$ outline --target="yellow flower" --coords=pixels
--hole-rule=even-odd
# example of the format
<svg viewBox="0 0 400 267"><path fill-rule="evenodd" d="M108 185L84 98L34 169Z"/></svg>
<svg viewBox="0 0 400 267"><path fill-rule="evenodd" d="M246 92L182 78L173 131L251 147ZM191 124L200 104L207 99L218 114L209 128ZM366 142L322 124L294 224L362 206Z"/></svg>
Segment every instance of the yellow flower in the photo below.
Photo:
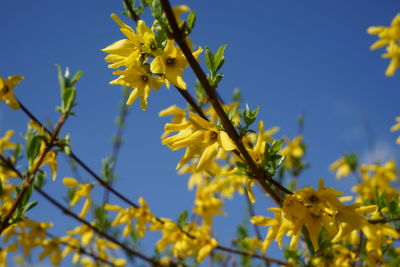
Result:
<svg viewBox="0 0 400 267"><path fill-rule="evenodd" d="M251 219L252 223L271 227L264 242L265 250L273 239L279 242L280 247L282 247L282 237L286 234L291 237L290 249L295 251L303 226L307 229L309 237L313 245L315 251L319 251L319 244L318 239L323 225L328 233L326 238L339 240L350 233L353 230L359 230L368 223L360 214L375 212L377 206L369 206L360 208L361 204L354 204L346 206L340 202L338 198L342 193L332 188L325 188L323 179L321 178L317 192L312 187L308 187L295 191L294 194L286 196L283 203L282 208L269 209L275 213L275 218L270 218L259 216L255 216Z"/></svg>
<svg viewBox="0 0 400 267"><path fill-rule="evenodd" d="M180 108L175 105L173 105L161 111L160 110L159 115L160 117L167 116L173 116L171 120L171 123L180 125L179 124L187 122L186 121L185 117L186 115L186 110ZM167 131L166 129L161 137L161 139L167 138L166 137L174 130Z"/></svg>
<svg viewBox="0 0 400 267"><path fill-rule="evenodd" d="M202 262L218 244L216 240L210 236L211 227L205 226L198 226L196 223L192 222L181 227L181 229L173 222L169 219L162 218L163 223L156 221L150 228L151 230L156 231L161 230L162 234L162 238L156 243L156 248L160 251L164 251L168 246L172 245L172 255L177 258L185 258L191 256L195 256L198 262ZM189 233L192 237L191 239L188 235L183 232Z"/></svg>
<svg viewBox="0 0 400 267"><path fill-rule="evenodd" d="M106 56L105 61L111 63L108 67L111 68L118 68L124 66L130 66L131 62L135 61L140 54L140 45L137 38L136 34L132 28L121 21L121 20L117 15L113 13L111 17L120 27L121 32L129 39L123 39L116 42L101 50L106 53L110 54Z"/></svg>
<svg viewBox="0 0 400 267"><path fill-rule="evenodd" d="M384 193L388 199L391 199L399 194L399 190L390 183L398 180L398 170L396 166L396 161L391 160L382 165L380 164L362 165L360 168L362 181L351 189L353 192L357 192L359 195L359 201L372 200L376 201L375 196L375 189L380 194Z"/></svg>
<svg viewBox="0 0 400 267"><path fill-rule="evenodd" d="M39 255L39 259L41 262L44 258L49 257L53 265L58 265L61 263L62 259L61 255L62 255L61 249L60 246L60 241L62 241L58 238L52 238L54 239L44 241L43 245L43 250Z"/></svg>
<svg viewBox="0 0 400 267"><path fill-rule="evenodd" d="M148 223L154 223L156 220L156 218L143 198L141 197L139 200L140 207L136 208L135 207L131 207L124 209L116 205L106 204L104 208L111 211L117 211L118 213L116 217L112 223L112 226L120 225L121 224L126 224L123 232L124 237L128 236L131 232L132 228L132 220L136 218L136 224L135 224L137 232L139 237L144 237L147 228L146 225Z"/></svg>
<svg viewBox="0 0 400 267"><path fill-rule="evenodd" d="M0 78L0 101L4 100L8 106L9 105L12 109L16 109L15 110L20 108L20 106L17 100L14 95L13 89L18 83L24 79L24 78L25 77L16 75L17 76L11 76L6 79L8 80L6 80L1 77Z"/></svg>
<svg viewBox="0 0 400 267"><path fill-rule="evenodd" d="M396 117L396 124L392 126L390 130L391 130L391 132L399 131L400 129L400 116ZM397 144L400 144L400 136L399 136L396 141Z"/></svg>
<svg viewBox="0 0 400 267"><path fill-rule="evenodd" d="M183 79L183 73L184 69L188 66L188 62L180 49L174 46L174 40L168 40L165 48L162 54L153 60L150 65L150 69L152 73L159 74L164 74L166 79L177 87L181 89L186 89L186 84ZM203 50L200 46L197 51L193 52L193 55L196 59ZM167 88L169 85L167 82Z"/></svg>
<svg viewBox="0 0 400 267"><path fill-rule="evenodd" d="M329 166L329 169L332 171L336 171L336 178L339 179L345 176L346 176L350 175L351 171L350 165L347 162L345 157L342 157L336 161Z"/></svg>
<svg viewBox="0 0 400 267"><path fill-rule="evenodd" d="M349 176L351 172L355 171L357 168L358 164L358 160L356 155L354 154L346 154L330 165L329 168L332 171L336 171L336 178L339 179L345 176Z"/></svg>
<svg viewBox="0 0 400 267"><path fill-rule="evenodd" d="M83 218L86 215L90 208L91 202L91 189L92 191L94 185L90 183L86 184L81 184L73 178L69 177L67 177L63 179L63 183L65 186L75 188L75 191L72 199L70 203L72 207L73 206L76 205L82 197L86 197L86 199L79 215L79 217Z"/></svg>
<svg viewBox="0 0 400 267"><path fill-rule="evenodd" d="M221 209L224 203L221 199L219 199L215 196L213 192L211 192L204 188L198 188L196 194L196 200L195 198L193 213L199 214L202 218L205 225L207 226L211 226L212 224L213 217L217 215L225 215L225 214Z"/></svg>
<svg viewBox="0 0 400 267"><path fill-rule="evenodd" d="M386 46L387 46L387 53L383 55L383 58L391 58L391 61L386 71L385 76L393 76L396 70L400 65L400 49L399 45L400 41L400 13L394 17L389 27L379 26L374 26L368 28L367 32L372 35L378 35L379 39L378 41L371 45L370 49L373 50Z"/></svg>
<svg viewBox="0 0 400 267"><path fill-rule="evenodd" d="M397 43L393 41L391 41L389 45L386 49L386 53L382 55L383 58L387 58L391 59L391 60L386 70L385 75L388 76L393 76L395 72L400 65L400 45Z"/></svg>
<svg viewBox="0 0 400 267"><path fill-rule="evenodd" d="M10 140L14 134L14 131L12 130L8 130L4 136L5 137L0 138L0 152L3 156L4 154L6 149L15 149L17 146L13 143Z"/></svg>
<svg viewBox="0 0 400 267"><path fill-rule="evenodd" d="M140 101L142 110L146 110L148 104L147 99L149 96L152 89L158 90L162 85L165 81L160 77L153 77L150 72L145 69L146 65L140 66L139 60L134 60L131 67L125 70L117 70L112 73L115 74L120 75L118 78L110 82L110 84L118 84L132 88L134 88L130 94L126 104L131 105L135 101L138 96L140 96Z"/></svg>
<svg viewBox="0 0 400 267"><path fill-rule="evenodd" d="M198 155L200 156L196 169L198 171L205 169L216 156L220 147L227 152L236 149L236 146L225 131L219 129L214 125L194 113L190 113L189 120L186 124L175 125L177 124L167 124L164 129L168 131L172 129L175 131L180 130L180 132L173 136L163 139L161 143L168 146L173 150L175 150L187 147L187 149L182 159L178 164L177 168L180 168L184 164Z"/></svg>

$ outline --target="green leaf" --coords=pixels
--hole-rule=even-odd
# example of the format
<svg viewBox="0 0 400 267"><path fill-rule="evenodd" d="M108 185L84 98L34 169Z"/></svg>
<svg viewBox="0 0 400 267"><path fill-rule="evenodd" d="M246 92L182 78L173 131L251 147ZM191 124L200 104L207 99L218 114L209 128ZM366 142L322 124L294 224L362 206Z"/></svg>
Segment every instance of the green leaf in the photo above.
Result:
<svg viewBox="0 0 400 267"><path fill-rule="evenodd" d="M70 87L63 89L62 102L62 107L64 112L68 112L71 109L75 99L76 93L76 92L75 88L71 87Z"/></svg>
<svg viewBox="0 0 400 267"><path fill-rule="evenodd" d="M226 48L227 45L225 44L226 45L221 45L218 49L214 57L214 60L216 68L215 70L216 72L223 66L224 62L224 52Z"/></svg>
<svg viewBox="0 0 400 267"><path fill-rule="evenodd" d="M3 184L1 180L0 182L0 198L2 196L3 192Z"/></svg>
<svg viewBox="0 0 400 267"><path fill-rule="evenodd" d="M281 139L279 140L275 140L273 141L269 151L270 155L274 155L275 154L280 150L284 141L285 140Z"/></svg>
<svg viewBox="0 0 400 267"><path fill-rule="evenodd" d="M188 14L187 21L187 25L189 32L190 33L194 27L195 26L196 18L196 13L193 11L192 11Z"/></svg>
<svg viewBox="0 0 400 267"><path fill-rule="evenodd" d="M217 88L219 83L222 79L224 76L223 74L219 73L220 74L216 74L214 77L213 82L212 84L214 88Z"/></svg>
<svg viewBox="0 0 400 267"><path fill-rule="evenodd" d="M74 86L76 82L80 79L84 72L82 71L78 71L74 76L71 82L71 85L69 86Z"/></svg>
<svg viewBox="0 0 400 267"><path fill-rule="evenodd" d="M61 67L61 66L57 64L54 66L56 66L58 73L58 79L60 86L61 92L65 87L65 82Z"/></svg>
<svg viewBox="0 0 400 267"><path fill-rule="evenodd" d="M178 219L178 225L182 227L186 224L188 216L188 212L186 209L180 213Z"/></svg>
<svg viewBox="0 0 400 267"><path fill-rule="evenodd" d="M23 213L25 213L34 207L38 204L38 201L34 201L30 202L24 206Z"/></svg>
<svg viewBox="0 0 400 267"><path fill-rule="evenodd" d="M28 135L28 140L26 146L26 153L29 161L29 165L32 165L37 156L38 156L41 144L43 137L39 135L35 135L32 133L29 137Z"/></svg>
<svg viewBox="0 0 400 267"><path fill-rule="evenodd" d="M35 182L35 187L40 188L45 184L45 180L46 174L44 171L39 169L36 175Z"/></svg>
<svg viewBox="0 0 400 267"><path fill-rule="evenodd" d="M206 65L208 70L209 70L212 77L214 76L216 72L215 69L214 56L208 47L206 47L205 58Z"/></svg>

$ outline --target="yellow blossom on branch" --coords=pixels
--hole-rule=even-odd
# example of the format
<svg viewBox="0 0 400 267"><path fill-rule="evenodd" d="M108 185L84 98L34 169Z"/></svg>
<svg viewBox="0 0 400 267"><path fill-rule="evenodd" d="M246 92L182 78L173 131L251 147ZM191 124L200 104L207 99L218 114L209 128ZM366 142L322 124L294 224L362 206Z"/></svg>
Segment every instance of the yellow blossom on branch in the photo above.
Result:
<svg viewBox="0 0 400 267"><path fill-rule="evenodd" d="M186 84L183 79L183 73L184 69L188 66L188 62L180 49L174 46L174 40L168 40L165 48L162 54L154 59L150 65L150 69L152 73L165 75L166 80L181 89L186 89ZM203 50L200 46L197 51L193 52L193 55L196 59ZM167 82L167 88L169 85Z"/></svg>
<svg viewBox="0 0 400 267"><path fill-rule="evenodd" d="M381 57L386 58L392 59L391 60L385 74L387 76L393 76L396 70L400 65L400 13L394 17L389 27L379 26L373 26L368 28L367 32L372 35L377 35L380 39L371 45L370 49L373 50L386 46L387 53Z"/></svg>
<svg viewBox="0 0 400 267"><path fill-rule="evenodd" d="M126 103L127 105L131 105L136 100L139 95L140 97L140 102L142 110L146 110L148 104L147 99L150 95L151 89L158 90L162 86L164 82L163 78L159 77L153 77L149 71L145 69L146 65L140 66L139 60L133 60L131 68L124 70L117 70L112 73L115 74L120 75L118 78L110 82L110 84L118 84L132 88L133 88Z"/></svg>
<svg viewBox="0 0 400 267"><path fill-rule="evenodd" d="M343 237L350 233L353 230L359 230L367 224L367 220L359 214L361 213L372 212L376 210L376 206L369 206L365 209L359 209L362 204L343 205L338 198L342 193L332 188L325 188L322 178L319 183L319 187L317 191L310 187L308 187L295 191L294 194L286 196L283 203L282 208L273 208L272 210L275 214L275 218L270 218L259 216L254 216L251 221L255 224L260 225L270 226L264 244L264 248L268 247L273 238L279 242L280 247L282 247L281 239L286 234L291 237L289 249L296 250L302 227L307 229L309 237L313 245L315 251L319 251L319 244L318 239L323 226L326 228L327 234L326 238Z"/></svg>
<svg viewBox="0 0 400 267"><path fill-rule="evenodd" d="M124 237L128 236L132 230L132 220L136 219L135 226L139 237L144 237L147 228L146 223L155 223L156 217L151 212L149 207L143 198L139 198L140 207L136 208L137 207L131 207L124 209L116 205L105 204L105 210L115 211L119 212L112 223L112 226L123 224L125 225L123 233Z"/></svg>
<svg viewBox="0 0 400 267"><path fill-rule="evenodd" d="M391 132L399 131L400 129L400 116L396 117L396 124L392 126L390 130L391 130ZM396 143L399 144L400 144L400 136L396 139Z"/></svg>
<svg viewBox="0 0 400 267"><path fill-rule="evenodd" d="M72 207L73 206L77 204L81 198L86 197L86 199L84 203L81 211L79 215L79 217L83 217L82 218L86 215L89 210L91 203L91 189L92 191L94 185L90 183L86 184L82 184L77 181L73 178L69 177L67 177L63 179L63 184L68 187L75 189L73 197L70 203Z"/></svg>
<svg viewBox="0 0 400 267"><path fill-rule="evenodd" d="M24 77L22 76L14 75L16 76L11 76L6 79L0 77L0 101L4 100L8 106L9 105L12 109L18 109L21 107L20 106L16 98L15 98L13 89L18 83L24 79Z"/></svg>
<svg viewBox="0 0 400 267"><path fill-rule="evenodd" d="M174 150L180 149L186 147L188 147L183 157L178 164L177 168L181 167L181 166L198 155L200 158L195 170L199 171L205 169L211 161L213 161L219 150L221 148L226 151L231 151L237 148L236 146L225 131L220 129L216 126L197 115L191 112L189 116L189 121L185 124L175 125L177 124L168 124L164 127L166 131L170 131L170 129L179 130L180 132L173 136L163 139L162 143Z"/></svg>

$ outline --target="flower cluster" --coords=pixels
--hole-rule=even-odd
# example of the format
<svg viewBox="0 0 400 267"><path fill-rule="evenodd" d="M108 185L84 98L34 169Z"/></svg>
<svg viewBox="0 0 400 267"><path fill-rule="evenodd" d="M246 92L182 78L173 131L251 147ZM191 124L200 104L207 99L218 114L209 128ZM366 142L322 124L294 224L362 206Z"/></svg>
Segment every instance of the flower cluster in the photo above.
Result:
<svg viewBox="0 0 400 267"><path fill-rule="evenodd" d="M14 91L13 90L16 85L21 82L24 78L23 76L15 75L16 76L11 76L6 79L0 77L0 101L4 100L8 106L9 105L12 109L19 109L20 107L19 103L15 97L14 95Z"/></svg>
<svg viewBox="0 0 400 267"><path fill-rule="evenodd" d="M146 110L148 104L147 99L151 93L151 89L158 90L165 82L168 88L171 83L179 89L186 90L186 84L183 79L183 71L189 65L181 50L175 46L173 40L162 40L161 35L152 30L158 27L149 28L142 19L138 21L136 31L122 21L115 13L110 16L120 27L121 32L128 38L120 40L103 49L108 54L105 59L109 63L109 68L119 69L112 73L120 76L118 78L110 82L110 84L117 84L129 87L133 89L126 103L130 106L139 96L142 110ZM197 51L193 52L193 56L197 58L202 51L200 46ZM118 68L124 67L123 70Z"/></svg>
<svg viewBox="0 0 400 267"><path fill-rule="evenodd" d="M282 237L286 234L291 237L290 249L295 251L304 226L307 231L315 251L318 251L320 247L319 241L319 237L323 227L327 230L327 234L325 238L339 240L354 230L360 230L367 224L367 220L359 214L373 212L377 209L375 205L362 207L362 204L343 205L338 198L342 193L332 188L325 188L323 178L319 183L319 187L317 191L310 187L308 187L295 191L294 194L286 196L281 208L269 208L275 213L275 218L270 218L259 216L253 216L251 220L253 224L270 226L267 235L263 244L263 248L266 249L274 239L279 242L279 246L282 247Z"/></svg>
<svg viewBox="0 0 400 267"><path fill-rule="evenodd" d="M176 167L179 168L184 164L196 157L200 157L196 167L196 171L204 170L214 159L220 149L227 151L231 151L236 149L236 146L226 132L208 121L193 113L190 113L188 121L184 121L180 123L170 123L166 124L165 129L166 132L179 131L176 135L168 137L162 140L162 143L173 150L175 150L187 147L186 152Z"/></svg>
<svg viewBox="0 0 400 267"><path fill-rule="evenodd" d="M369 47L373 50L386 46L386 53L382 55L383 58L387 58L391 59L391 60L385 74L387 76L393 76L396 70L400 65L400 14L397 14L393 19L389 27L379 26L373 26L368 28L367 32L372 35L377 35L380 39L373 44Z"/></svg>

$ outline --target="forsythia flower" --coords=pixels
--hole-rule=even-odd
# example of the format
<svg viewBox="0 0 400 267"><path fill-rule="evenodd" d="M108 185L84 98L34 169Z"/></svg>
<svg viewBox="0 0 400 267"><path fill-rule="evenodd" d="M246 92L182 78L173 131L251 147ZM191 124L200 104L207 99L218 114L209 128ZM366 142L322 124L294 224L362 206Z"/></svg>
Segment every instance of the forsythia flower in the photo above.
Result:
<svg viewBox="0 0 400 267"><path fill-rule="evenodd" d="M156 231L161 230L162 234L162 238L156 243L156 246L159 251L164 251L168 246L172 245L172 253L175 258L185 258L189 256L195 256L198 262L202 262L218 244L216 240L210 236L210 228L207 226L199 226L194 222L184 225L181 230L178 225L173 222L169 219L162 218L163 223L157 222L150 227L151 230ZM192 236L190 237L185 233L188 233Z"/></svg>
<svg viewBox="0 0 400 267"><path fill-rule="evenodd" d="M24 79L24 78L25 77L16 75L17 76L11 76L6 79L6 80L1 77L0 78L0 101L4 100L8 106L9 105L12 109L17 109L21 108L17 100L14 95L13 89L18 83Z"/></svg>
<svg viewBox="0 0 400 267"><path fill-rule="evenodd" d="M193 213L199 214L202 218L205 226L212 226L212 222L213 216L218 215L225 215L225 214L221 209L224 203L222 200L214 196L213 192L211 192L203 188L199 188L197 189L196 198L194 204L195 206L193 210Z"/></svg>
<svg viewBox="0 0 400 267"><path fill-rule="evenodd" d="M295 191L294 194L286 196L283 203L282 208L275 208L269 209L275 213L275 218L270 218L259 216L254 216L251 220L253 224L270 226L264 244L265 249L269 246L270 242L274 239L279 242L280 247L282 247L282 238L284 234L291 236L290 249L295 251L301 232L301 230L304 226L307 230L315 251L319 251L319 245L318 238L323 226L324 226L327 232L327 238L341 238L347 235L353 230L359 230L367 224L367 220L358 214L365 213L376 211L376 206L369 206L360 208L361 204L354 204L346 206L337 199L342 193L331 188L325 188L323 178L319 183L319 187L317 191L310 187L308 187Z"/></svg>
<svg viewBox="0 0 400 267"><path fill-rule="evenodd" d="M375 200L375 189L380 194L384 193L388 199L392 199L394 197L399 194L399 190L393 187L391 183L398 180L397 176L398 172L395 161L391 160L382 165L378 164L362 165L360 169L361 171L361 182L352 188L352 191L358 193L360 197L359 201L371 200Z"/></svg>
<svg viewBox="0 0 400 267"><path fill-rule="evenodd" d="M147 204L143 198L139 198L139 202L141 206L137 208L131 207L124 209L116 205L105 204L105 210L116 211L118 212L118 214L112 223L112 226L120 225L121 224L126 224L123 232L124 237L128 236L132 230L132 220L136 218L136 228L139 237L144 237L146 230L146 224L155 222L156 218L151 212Z"/></svg>
<svg viewBox="0 0 400 267"><path fill-rule="evenodd" d="M181 89L186 89L186 84L183 80L183 73L184 69L188 66L188 62L180 49L174 46L174 40L168 40L165 48L162 55L155 58L150 65L150 69L152 73L159 74L164 74L166 79L171 83L177 87ZM193 55L196 59L201 52L202 52L202 48L199 48L197 51L193 52ZM169 85L167 82L167 88Z"/></svg>
<svg viewBox="0 0 400 267"><path fill-rule="evenodd" d="M400 65L400 13L394 17L389 27L379 26L373 26L368 28L367 32L372 35L377 35L380 39L374 43L369 49L374 50L382 47L387 46L387 53L382 56L385 58L390 58L391 60L385 74L387 76L393 76L396 70Z"/></svg>
<svg viewBox="0 0 400 267"><path fill-rule="evenodd" d="M190 160L197 156L201 156L195 170L199 171L205 169L216 156L220 147L227 152L236 149L236 146L225 131L219 129L213 124L193 113L190 113L188 122L183 124L174 124L170 123L165 126L165 131L180 131L179 133L173 136L163 139L161 143L168 146L173 150L175 150L187 147L187 149L183 157L178 164L177 168L179 168Z"/></svg>
<svg viewBox="0 0 400 267"><path fill-rule="evenodd" d="M160 77L152 77L150 72L143 67L141 67L138 61L134 60L132 63L132 67L125 70L116 70L113 74L121 75L120 77L110 82L110 84L118 84L132 88L134 88L130 94L126 104L131 105L135 101L138 96L140 96L140 102L142 110L146 110L148 104L147 99L149 96L152 89L158 90L162 85L165 81Z"/></svg>
<svg viewBox="0 0 400 267"><path fill-rule="evenodd" d="M164 49L156 39L155 33L141 20L138 21L136 32L129 26L124 23L117 15L113 14L110 16L120 27L121 31L127 38L118 41L101 50L109 54L104 59L110 63L109 68L116 68L125 67L125 70L117 70L112 73L120 76L118 78L110 82L110 84L118 84L129 87L133 89L126 103L127 105L131 105L139 95L140 96L141 108L146 111L147 105L147 99L150 94L151 89L158 90L165 81L168 86L170 82L182 89L186 89L186 84L183 80L183 71L188 65L186 59L180 49L174 46L174 40L168 40ZM193 55L197 58L202 51L200 47ZM147 63L151 58L152 62Z"/></svg>
<svg viewBox="0 0 400 267"><path fill-rule="evenodd" d="M400 116L399 116L397 117L396 118L396 124L392 126L390 130L393 132L398 131L400 130ZM399 136L396 141L397 144L400 144L400 136Z"/></svg>
<svg viewBox="0 0 400 267"><path fill-rule="evenodd" d="M329 166L330 171L336 171L336 179L340 179L345 176L349 176L351 172L356 170L358 163L358 161L356 155L352 154L347 154L340 158Z"/></svg>
<svg viewBox="0 0 400 267"><path fill-rule="evenodd" d="M81 212L78 217L84 217L87 213L90 207L91 203L91 189L92 191L94 185L90 183L88 184L81 184L73 178L69 177L67 177L63 179L63 183L65 186L75 188L76 191L75 191L72 199L70 204L73 206L77 204L82 197L86 197L86 199L81 211Z"/></svg>

